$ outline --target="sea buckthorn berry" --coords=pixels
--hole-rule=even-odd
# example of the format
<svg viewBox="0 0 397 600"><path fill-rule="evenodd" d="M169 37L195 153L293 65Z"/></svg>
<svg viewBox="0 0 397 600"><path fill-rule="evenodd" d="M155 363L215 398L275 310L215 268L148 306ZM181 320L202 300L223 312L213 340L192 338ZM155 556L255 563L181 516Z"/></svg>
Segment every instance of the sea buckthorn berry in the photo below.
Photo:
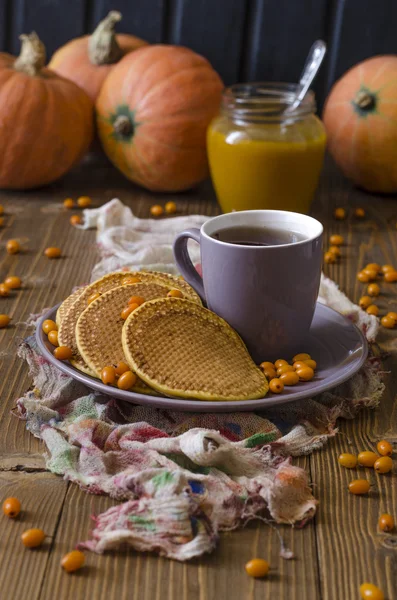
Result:
<svg viewBox="0 0 397 600"><path fill-rule="evenodd" d="M357 479L351 481L348 486L349 492L356 495L360 495L368 493L368 492L370 488L370 483L365 479Z"/></svg>
<svg viewBox="0 0 397 600"><path fill-rule="evenodd" d="M69 209L73 208L75 204L72 198L66 198L63 202L63 206L67 209Z"/></svg>
<svg viewBox="0 0 397 600"><path fill-rule="evenodd" d="M383 456L379 458L378 458L374 464L373 466L375 470L376 471L383 474L391 471L393 467L393 463L392 459L388 456Z"/></svg>
<svg viewBox="0 0 397 600"><path fill-rule="evenodd" d="M372 304L372 300L370 296L366 295L368 296L362 296L359 301L359 306L363 309L365 310L367 308Z"/></svg>
<svg viewBox="0 0 397 600"><path fill-rule="evenodd" d="M357 275L357 279L362 283L367 283L371 280L370 279L368 275L368 274L363 271L359 271Z"/></svg>
<svg viewBox="0 0 397 600"><path fill-rule="evenodd" d="M277 374L275 369L270 367L268 367L263 370L263 371L266 377L269 381L273 379L277 378Z"/></svg>
<svg viewBox="0 0 397 600"><path fill-rule="evenodd" d="M93 292L87 299L87 304L89 305L100 297L102 295L98 292Z"/></svg>
<svg viewBox="0 0 397 600"><path fill-rule="evenodd" d="M116 377L116 372L114 367L112 366L106 366L102 369L101 374L101 378L102 382L106 385L112 385L115 383Z"/></svg>
<svg viewBox="0 0 397 600"><path fill-rule="evenodd" d="M8 497L10 498L5 499L3 503L3 513L10 518L14 518L18 516L21 510L21 504L19 500L17 498L13 497Z"/></svg>
<svg viewBox="0 0 397 600"><path fill-rule="evenodd" d="M376 271L378 274L381 270L381 266L377 263L368 263L365 268L367 269L376 270Z"/></svg>
<svg viewBox="0 0 397 600"><path fill-rule="evenodd" d="M51 330L48 334L48 339L49 341L52 345L57 346L59 345L58 338L58 331L54 330Z"/></svg>
<svg viewBox="0 0 397 600"><path fill-rule="evenodd" d="M366 214L364 209L360 207L356 207L354 211L354 215L355 217L360 219L365 218Z"/></svg>
<svg viewBox="0 0 397 600"><path fill-rule="evenodd" d="M339 258L341 255L341 251L339 247L335 245L329 247L328 252L332 253L333 254L337 257Z"/></svg>
<svg viewBox="0 0 397 600"><path fill-rule="evenodd" d="M16 240L14 239L10 239L12 240L8 240L6 244L6 249L9 254L16 254L20 252L21 252L21 247L20 243Z"/></svg>
<svg viewBox="0 0 397 600"><path fill-rule="evenodd" d="M0 217L0 227L3 227L5 222L5 221L4 217Z"/></svg>
<svg viewBox="0 0 397 600"><path fill-rule="evenodd" d="M78 225L82 223L82 217L79 215L72 215L69 220L70 224L74 226Z"/></svg>
<svg viewBox="0 0 397 600"><path fill-rule="evenodd" d="M287 372L294 372L294 369L292 365L283 365L277 369L277 376L279 376Z"/></svg>
<svg viewBox="0 0 397 600"><path fill-rule="evenodd" d="M377 443L377 449L378 451L381 456L391 456L393 452L393 448L391 444L387 441L386 440L382 440Z"/></svg>
<svg viewBox="0 0 397 600"><path fill-rule="evenodd" d="M379 285L375 283L371 283L368 287L367 290L368 294L373 297L375 296L379 296L380 292L380 287Z"/></svg>
<svg viewBox="0 0 397 600"><path fill-rule="evenodd" d="M291 386L296 385L299 381L299 375L294 371L289 371L282 373L280 376L280 380L284 385L285 386Z"/></svg>
<svg viewBox="0 0 397 600"><path fill-rule="evenodd" d="M357 466L357 458L355 455L348 453L343 453L339 455L338 460L339 464L344 467L347 468L353 468Z"/></svg>
<svg viewBox="0 0 397 600"><path fill-rule="evenodd" d="M17 289L21 288L22 284L22 282L20 278L16 276L10 276L6 278L4 282L10 289Z"/></svg>
<svg viewBox="0 0 397 600"><path fill-rule="evenodd" d="M119 389L125 390L129 390L135 385L137 378L135 374L131 371L129 370L121 374L117 381L117 385Z"/></svg>
<svg viewBox="0 0 397 600"><path fill-rule="evenodd" d="M377 316L379 313L379 308L377 305L373 304L371 304L366 310L367 313L371 315Z"/></svg>
<svg viewBox="0 0 397 600"><path fill-rule="evenodd" d="M384 595L382 591L378 587L373 584L369 583L363 583L360 587L360 593L362 600L384 600Z"/></svg>
<svg viewBox="0 0 397 600"><path fill-rule="evenodd" d="M337 257L334 253L327 251L329 252L325 252L324 257L324 262L327 264L332 264L336 262Z"/></svg>
<svg viewBox="0 0 397 600"><path fill-rule="evenodd" d="M334 211L334 218L338 220L344 220L346 217L346 211L345 209L341 207L337 207Z"/></svg>
<svg viewBox="0 0 397 600"><path fill-rule="evenodd" d="M359 466L369 467L373 467L375 462L379 457L375 452L369 451L364 451L359 453L357 457Z"/></svg>
<svg viewBox="0 0 397 600"><path fill-rule="evenodd" d="M264 369L269 368L275 369L275 364L269 361L265 361L260 364L260 368Z"/></svg>
<svg viewBox="0 0 397 600"><path fill-rule="evenodd" d="M122 311L120 315L123 320L126 320L129 315L135 310L137 309L139 305L135 303L129 305L125 308Z"/></svg>
<svg viewBox="0 0 397 600"><path fill-rule="evenodd" d="M309 381L313 379L314 375L314 371L311 367L307 366L306 367L302 367L297 369L296 372L298 375L300 380L305 381Z"/></svg>
<svg viewBox="0 0 397 600"><path fill-rule="evenodd" d="M0 314L0 329L7 327L11 320L9 316L5 314Z"/></svg>
<svg viewBox="0 0 397 600"><path fill-rule="evenodd" d="M270 381L269 386L270 391L277 394L282 392L284 388L284 385L282 381L276 377Z"/></svg>
<svg viewBox="0 0 397 600"><path fill-rule="evenodd" d="M0 215L3 215L4 211L4 209L3 205L0 205Z"/></svg>
<svg viewBox="0 0 397 600"><path fill-rule="evenodd" d="M53 259L58 258L60 257L62 253L60 248L56 247L49 247L45 249L44 253L47 258Z"/></svg>
<svg viewBox="0 0 397 600"><path fill-rule="evenodd" d="M177 211L177 207L175 203L176 202L170 201L165 204L165 212L168 214L173 214Z"/></svg>
<svg viewBox="0 0 397 600"><path fill-rule="evenodd" d="M42 327L43 332L47 335L49 334L49 332L54 330L56 331L58 330L58 326L57 325L53 320L49 319L48 319L43 322Z"/></svg>
<svg viewBox="0 0 397 600"><path fill-rule="evenodd" d="M296 370L300 368L305 368L307 365L305 361L304 360L300 360L293 363L293 368Z"/></svg>
<svg viewBox="0 0 397 600"><path fill-rule="evenodd" d="M252 577L257 578L263 577L268 574L270 565L267 560L257 558L253 559L246 563L245 568L247 574Z"/></svg>
<svg viewBox="0 0 397 600"><path fill-rule="evenodd" d="M396 282L397 280L397 271L387 271L384 275L384 280L387 282Z"/></svg>
<svg viewBox="0 0 397 600"><path fill-rule="evenodd" d="M78 550L73 550L64 556L61 561L61 566L65 571L70 573L76 571L81 568L82 568L85 563L85 557L84 553Z"/></svg>
<svg viewBox="0 0 397 600"><path fill-rule="evenodd" d="M35 548L41 546L46 536L43 530L36 528L26 530L21 536L21 539L24 546L28 548Z"/></svg>
<svg viewBox="0 0 397 600"><path fill-rule="evenodd" d="M167 297L179 298L183 298L183 294L180 290L176 289L173 289L168 292Z"/></svg>
<svg viewBox="0 0 397 600"><path fill-rule="evenodd" d="M384 274L389 271L395 271L395 270L394 266L390 265L391 264L386 264L381 267L381 270Z"/></svg>
<svg viewBox="0 0 397 600"><path fill-rule="evenodd" d="M146 300L142 297L138 296L133 296L128 300L128 304L130 305L133 304L137 304L138 306L142 305L145 301Z"/></svg>
<svg viewBox="0 0 397 600"><path fill-rule="evenodd" d="M10 293L10 288L4 283L0 283L0 297L8 297Z"/></svg>
<svg viewBox="0 0 397 600"><path fill-rule="evenodd" d="M140 283L142 279L136 276L129 276L122 280L122 285L126 285Z"/></svg>
<svg viewBox="0 0 397 600"><path fill-rule="evenodd" d="M115 366L115 372L116 376L120 376L124 373L130 369L128 365L125 362L121 361Z"/></svg>
<svg viewBox="0 0 397 600"><path fill-rule="evenodd" d="M329 240L331 245L335 245L338 246L343 245L344 241L344 237L338 234L334 234L330 236Z"/></svg>
<svg viewBox="0 0 397 600"><path fill-rule="evenodd" d="M85 208L89 207L92 203L92 201L90 197L88 196L82 196L78 198L77 203L80 208Z"/></svg>
<svg viewBox="0 0 397 600"><path fill-rule="evenodd" d="M379 518L378 524L380 529L385 532L389 532L393 530L395 525L394 519L391 514L384 513L386 514L382 514Z"/></svg>
<svg viewBox="0 0 397 600"><path fill-rule="evenodd" d="M317 362L312 359L308 359L303 361L306 365L310 367L315 371L317 367Z"/></svg>
<svg viewBox="0 0 397 600"><path fill-rule="evenodd" d="M382 317L381 320L381 325L386 328L392 329L395 327L396 323L396 322L393 318L386 315L387 316Z"/></svg>
<svg viewBox="0 0 397 600"><path fill-rule="evenodd" d="M67 346L59 346L57 347L56 347L53 353L54 357L59 360L68 360L72 359L73 353L72 349Z"/></svg>
<svg viewBox="0 0 397 600"><path fill-rule="evenodd" d="M374 281L377 277L377 271L374 269L372 269L365 267L362 272L366 274L369 278L370 281Z"/></svg>
<svg viewBox="0 0 397 600"><path fill-rule="evenodd" d="M152 216L157 217L162 215L164 211L163 212L163 208L159 205L154 205L150 208L150 212Z"/></svg>
<svg viewBox="0 0 397 600"><path fill-rule="evenodd" d="M388 312L386 316L393 318L397 324L397 312L390 311L392 312Z"/></svg>
<svg viewBox="0 0 397 600"><path fill-rule="evenodd" d="M282 359L279 359L275 361L274 365L276 369L277 369L284 365L288 365L289 364L286 360Z"/></svg>

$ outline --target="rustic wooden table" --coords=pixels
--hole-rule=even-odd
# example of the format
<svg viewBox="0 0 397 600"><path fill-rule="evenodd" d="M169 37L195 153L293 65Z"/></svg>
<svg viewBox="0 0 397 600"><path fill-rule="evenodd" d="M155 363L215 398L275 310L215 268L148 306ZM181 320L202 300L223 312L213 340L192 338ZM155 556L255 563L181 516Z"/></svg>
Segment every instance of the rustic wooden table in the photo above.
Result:
<svg viewBox="0 0 397 600"><path fill-rule="evenodd" d="M24 253L12 256L0 251L0 280L11 274L22 276L25 288L8 299L0 299L1 311L13 315L13 326L0 331L1 352L0 457L0 500L11 495L19 497L24 507L22 517L14 521L2 518L0 552L0 597L12 600L92 599L97 600L135 599L140 600L208 600L229 598L239 600L285 599L290 600L353 600L359 597L359 585L366 580L378 584L389 600L397 597L397 535L386 537L377 531L378 514L388 511L397 518L397 494L396 475L369 475L373 485L369 497L355 497L346 492L353 473L338 466L337 457L340 452L374 448L378 440L384 438L397 442L397 332L382 330L379 337L381 348L392 353L385 363L387 390L378 409L362 411L355 420L339 422L340 434L330 440L325 449L294 461L309 472L319 505L315 519L300 531L282 527L283 536L296 555L295 560L287 561L278 558L279 546L275 532L263 523L252 524L237 532L222 535L219 546L213 554L185 564L131 551L101 556L89 553L86 567L75 575L66 575L59 566L61 556L89 535L90 515L104 511L114 503L110 498L89 495L45 470L42 443L25 430L24 423L9 414L16 400L31 383L26 364L16 357L18 342L31 331L23 324L28 315L53 305L65 297L74 285L86 282L97 259L93 232L80 231L69 225L70 211L62 210L61 201L68 196L91 195L97 205L117 196L142 217L149 217L149 207L160 199L131 185L106 164L88 161L61 182L46 189L25 193L1 193L0 200L6 211L6 226L0 230L0 244L11 238L22 238L27 249ZM326 237L333 232L343 233L347 241L342 260L336 265L326 267L326 271L352 299L357 301L364 288L356 279L357 268L371 261L397 264L397 199L370 196L353 188L329 165L323 175L312 213L324 223ZM218 210L211 187L207 184L195 191L175 197L182 214L199 212L214 215ZM28 551L19 542L22 531L32 526L42 527L52 538L39 551ZM245 574L244 563L254 556L266 557L272 564L272 574L265 580L252 580ZM362 207L367 211L367 219L336 222L332 216L334 206ZM397 310L396 284L383 285L379 302L382 309ZM49 245L61 246L66 257L50 262L42 252Z"/></svg>

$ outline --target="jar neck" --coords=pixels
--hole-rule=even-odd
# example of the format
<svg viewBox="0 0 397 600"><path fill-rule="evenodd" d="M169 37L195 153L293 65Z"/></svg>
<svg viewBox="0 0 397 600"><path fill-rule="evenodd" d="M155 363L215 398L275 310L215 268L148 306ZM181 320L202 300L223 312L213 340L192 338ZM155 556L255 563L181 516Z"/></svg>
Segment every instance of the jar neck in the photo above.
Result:
<svg viewBox="0 0 397 600"><path fill-rule="evenodd" d="M292 108L295 101L298 88L297 84L271 83L259 83L237 84L226 89L223 94L221 111L224 115L238 124L288 124L302 120L315 113L316 107L314 93L310 90L298 107Z"/></svg>

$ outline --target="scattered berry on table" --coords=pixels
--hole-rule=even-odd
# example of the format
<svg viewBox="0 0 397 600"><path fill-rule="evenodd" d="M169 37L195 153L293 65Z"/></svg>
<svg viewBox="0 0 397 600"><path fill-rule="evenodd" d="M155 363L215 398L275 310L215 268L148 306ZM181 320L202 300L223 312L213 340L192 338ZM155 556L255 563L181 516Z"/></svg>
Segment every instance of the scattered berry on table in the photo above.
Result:
<svg viewBox="0 0 397 600"><path fill-rule="evenodd" d="M368 295L374 297L379 296L380 292L380 286L376 283L371 283L368 287L367 289Z"/></svg>
<svg viewBox="0 0 397 600"><path fill-rule="evenodd" d="M73 353L72 349L67 346L59 346L57 347L56 347L53 353L54 357L59 360L68 360L72 359Z"/></svg>
<svg viewBox="0 0 397 600"><path fill-rule="evenodd" d="M172 214L176 213L177 209L175 202L171 201L170 201L165 204L165 212L168 214Z"/></svg>
<svg viewBox="0 0 397 600"><path fill-rule="evenodd" d="M356 456L350 453L341 453L338 458L338 461L340 465L346 468L353 468L357 466L358 461Z"/></svg>
<svg viewBox="0 0 397 600"><path fill-rule="evenodd" d="M357 457L358 463L360 466L369 467L373 467L376 461L379 457L375 452L369 451L364 451L359 453Z"/></svg>
<svg viewBox="0 0 397 600"><path fill-rule="evenodd" d="M20 243L16 240L14 239L10 239L12 240L8 240L6 244L6 249L9 254L16 254L20 252L21 252L21 247Z"/></svg>
<svg viewBox="0 0 397 600"><path fill-rule="evenodd" d="M8 315L4 314L0 314L0 329L7 327L11 320L11 319Z"/></svg>
<svg viewBox="0 0 397 600"><path fill-rule="evenodd" d="M89 207L92 203L92 201L90 197L88 196L82 196L78 198L77 203L80 208L85 208Z"/></svg>
<svg viewBox="0 0 397 600"><path fill-rule="evenodd" d="M370 278L368 274L363 271L361 271L357 273L357 279L362 283L368 283L370 280Z"/></svg>
<svg viewBox="0 0 397 600"><path fill-rule="evenodd" d="M344 239L342 235L336 234L332 234L329 239L331 245L334 245L339 246L344 244Z"/></svg>
<svg viewBox="0 0 397 600"><path fill-rule="evenodd" d="M362 600L384 600L384 595L382 591L378 587L373 584L369 583L363 583L360 587L360 593Z"/></svg>
<svg viewBox="0 0 397 600"><path fill-rule="evenodd" d="M152 216L157 217L161 216L162 215L164 211L162 207L159 205L154 205L150 208L150 212Z"/></svg>
<svg viewBox="0 0 397 600"><path fill-rule="evenodd" d="M379 308L377 305L373 304L371 304L371 305L367 307L366 312L371 315L377 316L379 313Z"/></svg>
<svg viewBox="0 0 397 600"><path fill-rule="evenodd" d="M5 499L3 503L3 513L7 516L11 518L14 518L18 516L21 510L21 504L19 500L17 498L13 497L8 497L10 498Z"/></svg>
<svg viewBox="0 0 397 600"><path fill-rule="evenodd" d="M332 264L336 263L337 258L336 254L329 251L324 253L324 262L327 264Z"/></svg>
<svg viewBox="0 0 397 600"><path fill-rule="evenodd" d="M70 209L74 207L75 205L75 204L72 198L67 198L63 201L63 205L66 209Z"/></svg>
<svg viewBox="0 0 397 600"><path fill-rule="evenodd" d="M8 276L4 281L5 284L11 289L17 289L21 288L22 284L22 282L20 278L16 276Z"/></svg>
<svg viewBox="0 0 397 600"><path fill-rule="evenodd" d="M387 473L391 471L393 467L393 462L390 456L383 456L379 458L378 458L374 464L374 469L379 473L383 473L381 474Z"/></svg>
<svg viewBox="0 0 397 600"><path fill-rule="evenodd" d="M388 312L386 316L393 318L396 324L397 324L397 312L391 311L389 312Z"/></svg>
<svg viewBox="0 0 397 600"><path fill-rule="evenodd" d="M390 271L385 272L384 276L384 280L387 282L389 282L393 283L397 281L397 271L392 270L394 271L388 270Z"/></svg>
<svg viewBox="0 0 397 600"><path fill-rule="evenodd" d="M62 252L60 248L56 247L49 247L45 249L44 253L47 258L52 259L58 258L61 257Z"/></svg>
<svg viewBox="0 0 397 600"><path fill-rule="evenodd" d="M70 552L63 557L61 561L61 566L65 571L69 573L74 572L82 568L85 562L85 557L84 553L78 550L75 550Z"/></svg>
<svg viewBox="0 0 397 600"><path fill-rule="evenodd" d="M387 272L391 271L395 271L395 269L393 265L388 264L381 266L381 271L385 274Z"/></svg>
<svg viewBox="0 0 397 600"><path fill-rule="evenodd" d="M334 218L338 220L343 220L346 218L347 214L345 209L341 207L337 207L334 211Z"/></svg>
<svg viewBox="0 0 397 600"><path fill-rule="evenodd" d="M370 282L376 280L378 274L376 270L368 267L365 267L362 272L366 274L368 277Z"/></svg>
<svg viewBox="0 0 397 600"><path fill-rule="evenodd" d="M82 223L82 217L79 215L72 215L69 220L70 224L74 226Z"/></svg>
<svg viewBox="0 0 397 600"><path fill-rule="evenodd" d="M359 301L359 305L361 308L365 310L366 309L372 304L372 299L370 296L366 295L367 296L362 296Z"/></svg>
<svg viewBox="0 0 397 600"><path fill-rule="evenodd" d="M8 297L10 293L10 289L8 285L4 283L0 283L0 297Z"/></svg>
<svg viewBox="0 0 397 600"><path fill-rule="evenodd" d="M381 320L381 325L386 328L392 329L395 327L396 323L396 322L392 317L385 315L387 316L382 317Z"/></svg>
<svg viewBox="0 0 397 600"><path fill-rule="evenodd" d="M381 456L391 456L393 452L393 448L391 444L387 441L386 440L382 440L377 443L377 449L378 451Z"/></svg>
<svg viewBox="0 0 397 600"><path fill-rule="evenodd" d="M263 559L255 558L246 563L245 568L246 571L249 576L256 578L264 577L268 574L270 566L268 562Z"/></svg>
<svg viewBox="0 0 397 600"><path fill-rule="evenodd" d="M21 539L24 546L28 548L35 548L41 546L46 536L43 530L36 528L32 528L27 530L21 535Z"/></svg>
<svg viewBox="0 0 397 600"><path fill-rule="evenodd" d="M339 247L340 246L333 245L335 246L330 246L328 252L332 253L333 254L337 257L339 258L341 255L341 251Z"/></svg>
<svg viewBox="0 0 397 600"><path fill-rule="evenodd" d="M365 218L366 214L364 209L360 207L357 207L354 211L354 216L357 218L361 219Z"/></svg>
<svg viewBox="0 0 397 600"><path fill-rule="evenodd" d="M374 270L378 273L380 273L381 269L381 266L377 263L368 263L365 268L368 269Z"/></svg>
<svg viewBox="0 0 397 600"><path fill-rule="evenodd" d="M370 483L365 479L357 479L351 481L348 486L349 492L355 495L360 495L367 494L369 491L370 487Z"/></svg>
<svg viewBox="0 0 397 600"><path fill-rule="evenodd" d="M380 529L385 532L389 532L393 530L395 525L394 519L391 514L383 513L379 518L378 524Z"/></svg>

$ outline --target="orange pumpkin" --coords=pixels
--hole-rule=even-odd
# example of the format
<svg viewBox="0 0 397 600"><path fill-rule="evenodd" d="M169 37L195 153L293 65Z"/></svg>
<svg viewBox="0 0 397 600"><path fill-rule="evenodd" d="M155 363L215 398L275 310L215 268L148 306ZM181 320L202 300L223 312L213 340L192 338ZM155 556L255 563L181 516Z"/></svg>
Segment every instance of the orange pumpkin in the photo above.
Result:
<svg viewBox="0 0 397 600"><path fill-rule="evenodd" d="M206 129L219 108L223 86L221 79L205 58L184 47L160 45L151 45L129 54L118 63L104 82L96 104L98 133L104 149L111 161L131 180L151 190L158 191L180 191L190 188L209 175L206 150Z"/></svg>
<svg viewBox="0 0 397 600"><path fill-rule="evenodd" d="M333 86L325 105L323 117L328 139L328 147L333 157L346 176L358 185L371 192L392 193L397 191L397 56L385 55L366 60L351 69Z"/></svg>
<svg viewBox="0 0 397 600"><path fill-rule="evenodd" d="M9 54L0 53L0 187L8 189L27 189L50 183L66 173L75 162L84 154L91 142L93 134L93 104L89 97L78 86L43 67L45 63L45 49L36 34L21 35L22 45L21 54L17 59Z"/></svg>
<svg viewBox="0 0 397 600"><path fill-rule="evenodd" d="M115 34L115 24L121 20L121 13L112 10L103 21L101 21L91 36L86 35L72 40L55 52L48 66L60 75L71 80L84 89L94 102L98 95L103 82L115 64L126 54L133 51L142 46L147 45L145 41L135 36L124 34Z"/></svg>

